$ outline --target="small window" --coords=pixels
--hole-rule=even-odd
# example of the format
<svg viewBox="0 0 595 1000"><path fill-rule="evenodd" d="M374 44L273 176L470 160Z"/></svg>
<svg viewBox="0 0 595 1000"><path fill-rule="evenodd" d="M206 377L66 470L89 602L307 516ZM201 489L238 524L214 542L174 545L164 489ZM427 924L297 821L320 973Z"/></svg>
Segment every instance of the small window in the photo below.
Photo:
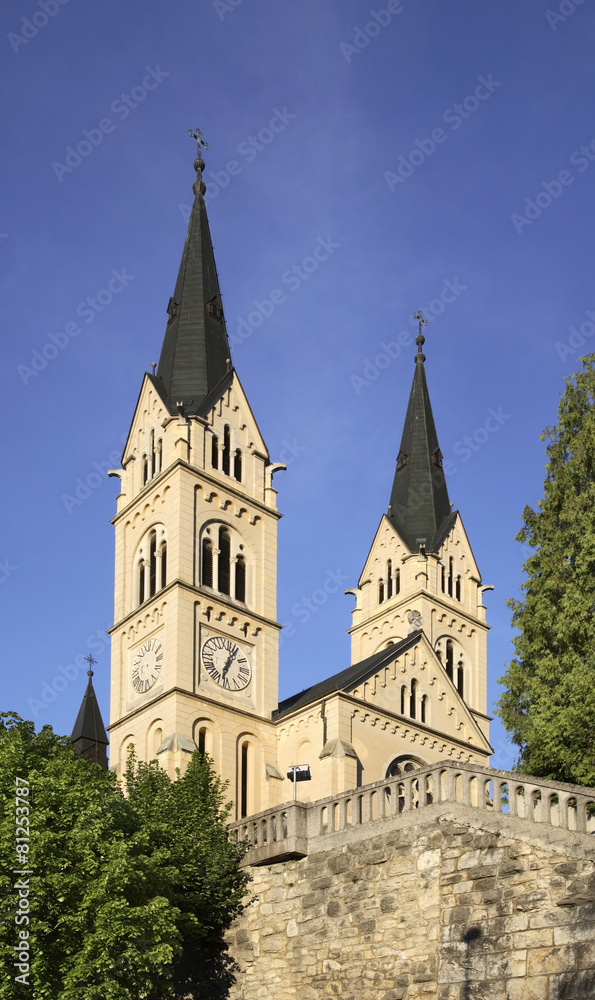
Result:
<svg viewBox="0 0 595 1000"><path fill-rule="evenodd" d="M218 457L219 453L218 444L218 437L215 435L213 435L211 441L211 465L213 469L218 469Z"/></svg>
<svg viewBox="0 0 595 1000"><path fill-rule="evenodd" d="M151 455L150 464L151 478L154 478L156 471L156 461L155 438L155 433L152 429L150 436L150 457Z"/></svg>
<svg viewBox="0 0 595 1000"><path fill-rule="evenodd" d="M446 644L446 672L451 681L453 680L454 664L454 645L452 639L447 639Z"/></svg>
<svg viewBox="0 0 595 1000"><path fill-rule="evenodd" d="M445 566L441 564L441 589L444 594L446 591L446 575Z"/></svg>
<svg viewBox="0 0 595 1000"><path fill-rule="evenodd" d="M420 718L422 723L426 723L427 719L427 696L423 695L421 699L420 708Z"/></svg>
<svg viewBox="0 0 595 1000"><path fill-rule="evenodd" d="M387 599L391 599L393 592L392 564L392 561L389 559L387 563Z"/></svg>
<svg viewBox="0 0 595 1000"><path fill-rule="evenodd" d="M222 593L230 595L230 565L231 543L230 534L227 528L222 527L219 531L218 579L218 590Z"/></svg>
<svg viewBox="0 0 595 1000"><path fill-rule="evenodd" d="M143 560L141 559L138 565L138 577L139 599L139 605L143 604L145 599L145 568Z"/></svg>
<svg viewBox="0 0 595 1000"><path fill-rule="evenodd" d="M402 715L405 715L406 702L406 698L407 690L404 684L401 688L401 702L400 711Z"/></svg>
<svg viewBox="0 0 595 1000"><path fill-rule="evenodd" d="M236 481L240 482L242 478L242 455L240 449L236 449L234 456L234 477Z"/></svg>
<svg viewBox="0 0 595 1000"><path fill-rule="evenodd" d="M142 460L143 466L142 464L143 472L143 485L147 483L149 478L149 461L146 455L144 455Z"/></svg>
<svg viewBox="0 0 595 1000"><path fill-rule="evenodd" d="M452 557L450 557L449 560L448 588L448 594L451 598L453 595L454 569L454 561Z"/></svg>
<svg viewBox="0 0 595 1000"><path fill-rule="evenodd" d="M461 601L461 576L457 575L456 579L455 588L455 596L458 601Z"/></svg>
<svg viewBox="0 0 595 1000"><path fill-rule="evenodd" d="M156 591L156 564L157 560L156 558L157 544L156 533L152 532L150 536L150 540L149 544L150 548L149 567L149 596L153 596Z"/></svg>
<svg viewBox="0 0 595 1000"><path fill-rule="evenodd" d="M237 601L245 602L246 596L246 566L244 556L238 556L235 567L236 571L235 576L235 597Z"/></svg>
<svg viewBox="0 0 595 1000"><path fill-rule="evenodd" d="M384 583L381 579L378 586L378 600L379 604L383 603L385 598L385 592Z"/></svg>
<svg viewBox="0 0 595 1000"><path fill-rule="evenodd" d="M398 471L406 467L407 463L407 459L408 457L405 453L401 451L397 458L397 465L396 467Z"/></svg>
<svg viewBox="0 0 595 1000"><path fill-rule="evenodd" d="M200 727L198 734L198 749L199 753L204 755L206 751L206 738L207 732L206 727Z"/></svg>
<svg viewBox="0 0 595 1000"><path fill-rule="evenodd" d="M204 538L202 544L202 569L201 578L203 586L212 587L213 585L213 549L211 540L208 538Z"/></svg>
<svg viewBox="0 0 595 1000"><path fill-rule="evenodd" d="M248 810L248 770L249 744L245 741L241 747L241 766L240 764L241 774L240 803L240 810L241 818L246 817Z"/></svg>
<svg viewBox="0 0 595 1000"><path fill-rule="evenodd" d="M459 663L457 670L457 688L458 692L463 699L464 696L464 669L462 663Z"/></svg>
<svg viewBox="0 0 595 1000"><path fill-rule="evenodd" d="M411 718L414 719L416 718L416 707L417 685L417 681L413 678L411 682L410 694L410 698L409 713Z"/></svg>
<svg viewBox="0 0 595 1000"><path fill-rule="evenodd" d="M215 295L208 303L208 308L209 316L218 321L218 322L222 322L223 318L223 310L220 302Z"/></svg>
<svg viewBox="0 0 595 1000"><path fill-rule="evenodd" d="M224 474L229 475L230 473L230 463L231 441L231 435L229 426L227 424L224 429L224 445L222 455L222 470Z"/></svg>
<svg viewBox="0 0 595 1000"><path fill-rule="evenodd" d="M395 572L395 593L398 595L400 592L401 585L400 582L400 569L396 568L398 569Z"/></svg>
<svg viewBox="0 0 595 1000"><path fill-rule="evenodd" d="M160 473L162 469L162 439L158 439L156 447L157 461L157 473Z"/></svg>
<svg viewBox="0 0 595 1000"><path fill-rule="evenodd" d="M162 588L166 586L167 574L167 546L166 542L163 542L161 548L161 574L160 587Z"/></svg>

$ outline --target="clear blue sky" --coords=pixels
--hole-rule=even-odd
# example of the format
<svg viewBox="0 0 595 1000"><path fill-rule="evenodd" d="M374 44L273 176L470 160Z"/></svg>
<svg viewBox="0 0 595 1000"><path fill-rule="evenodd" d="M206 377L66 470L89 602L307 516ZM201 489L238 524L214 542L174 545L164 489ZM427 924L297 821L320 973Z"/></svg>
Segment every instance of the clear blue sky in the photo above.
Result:
<svg viewBox="0 0 595 1000"><path fill-rule="evenodd" d="M3 612L3 707L70 733L87 677L68 667L95 643L97 692L108 718L109 659L103 633L112 622L114 481L102 477L128 428L143 373L158 356L185 233L195 147L186 130L199 125L212 149L206 155L210 218L230 334L278 287L287 297L232 353L273 458L291 462L279 478L279 619L289 627L281 651L281 697L348 666L351 599L342 590L355 585L389 494L413 370L413 345L376 367L373 360L409 326L414 309L433 317L426 331L427 373L442 452L451 465L449 496L461 513L485 581L497 589L488 595L490 699L512 651L508 598L517 595L522 576L523 550L514 540L524 508L543 495L544 427L554 422L564 380L595 341L593 265L595 8L588 0L563 17L544 2L406 0L373 6L361 0L234 0L230 2L5 0L2 10L3 157L0 250L2 257L4 460L0 593ZM332 241L333 251L306 280L282 284L283 273L309 256L319 240ZM343 582L307 619L306 603L330 578L337 573ZM493 724L494 764L509 767L513 758L499 724ZM70 673L52 703L34 714L29 704L61 676ZM75 506L66 499L89 476L88 496ZM568 340L585 321L586 347Z"/></svg>

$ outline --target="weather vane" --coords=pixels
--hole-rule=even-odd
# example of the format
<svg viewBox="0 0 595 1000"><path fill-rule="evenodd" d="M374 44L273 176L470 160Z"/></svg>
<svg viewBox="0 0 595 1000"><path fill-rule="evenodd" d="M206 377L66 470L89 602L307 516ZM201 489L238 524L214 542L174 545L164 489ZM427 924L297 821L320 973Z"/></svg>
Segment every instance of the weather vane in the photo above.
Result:
<svg viewBox="0 0 595 1000"><path fill-rule="evenodd" d="M198 153L200 156L200 150L201 144L205 149L209 150L209 144L203 140L201 130L197 127L194 131L190 129L188 130L188 134L196 140L198 149Z"/></svg>
<svg viewBox="0 0 595 1000"><path fill-rule="evenodd" d="M97 662L92 655L92 654L87 655L89 656L84 657L85 661L89 663L89 671L87 672L89 676L93 676L92 666L96 664Z"/></svg>
<svg viewBox="0 0 595 1000"><path fill-rule="evenodd" d="M418 312L413 312L413 317L418 320L419 324L419 336L422 336L422 325L428 325L427 320L423 316L421 308Z"/></svg>

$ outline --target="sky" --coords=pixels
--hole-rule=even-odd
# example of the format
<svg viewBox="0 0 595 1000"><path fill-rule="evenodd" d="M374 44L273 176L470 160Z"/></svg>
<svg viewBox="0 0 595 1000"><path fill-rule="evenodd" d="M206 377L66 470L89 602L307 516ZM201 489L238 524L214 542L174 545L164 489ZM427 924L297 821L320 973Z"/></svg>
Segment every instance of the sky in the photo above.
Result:
<svg viewBox="0 0 595 1000"><path fill-rule="evenodd" d="M507 599L518 597L526 554L516 539L525 505L537 505L543 492L546 426L554 424L564 381L595 342L595 290L592 273L595 168L594 3L576 0L446 4L437 0L310 0L142 0L5 0L0 16L4 200L0 221L4 436L0 599L3 615L2 707L69 734L85 688L86 655L97 658L94 681L105 720L109 719L109 628L113 622L113 526L117 482L104 474L118 463L144 373L159 355L191 205L195 144L186 132L199 126L210 148L205 154L208 208L233 358L273 460L288 463L274 481L279 490L278 617L283 626L279 697L285 697L349 665L352 596L379 521L387 508L414 365L414 310L425 311L426 370L451 501L460 511L485 583L496 588L487 594L490 711L501 690L497 682L514 652ZM493 765L510 769L516 754L498 720L492 724ZM315 270L301 264L321 244L328 254ZM276 288L285 294L273 308L269 297Z"/></svg>

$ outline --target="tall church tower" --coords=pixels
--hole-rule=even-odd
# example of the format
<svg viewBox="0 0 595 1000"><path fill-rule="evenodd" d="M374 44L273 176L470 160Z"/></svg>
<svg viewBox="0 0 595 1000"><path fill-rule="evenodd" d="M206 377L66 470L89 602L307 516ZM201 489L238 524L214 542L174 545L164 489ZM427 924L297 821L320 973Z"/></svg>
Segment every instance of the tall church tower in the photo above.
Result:
<svg viewBox="0 0 595 1000"><path fill-rule="evenodd" d="M200 134L198 134L195 197L176 285L167 309L168 319L157 373L145 374L119 471L121 486L114 522L116 537L115 614L112 638L111 719L111 767L121 774L131 743L141 760L158 759L172 776L197 746L210 753L221 776L227 780L238 818L280 802L282 793L272 712L277 708L278 626L276 615L277 507L272 474L284 465L273 465L230 357L227 333L205 204Z"/></svg>
<svg viewBox="0 0 595 1000"><path fill-rule="evenodd" d="M446 690L443 701L464 702L482 735L488 737L486 639L488 629L483 601L484 586L459 512L452 510L426 380L422 313L418 313L419 329L413 381L398 456L388 512L382 518L356 589L352 591L356 599L351 630L353 664L421 629L445 670Z"/></svg>

